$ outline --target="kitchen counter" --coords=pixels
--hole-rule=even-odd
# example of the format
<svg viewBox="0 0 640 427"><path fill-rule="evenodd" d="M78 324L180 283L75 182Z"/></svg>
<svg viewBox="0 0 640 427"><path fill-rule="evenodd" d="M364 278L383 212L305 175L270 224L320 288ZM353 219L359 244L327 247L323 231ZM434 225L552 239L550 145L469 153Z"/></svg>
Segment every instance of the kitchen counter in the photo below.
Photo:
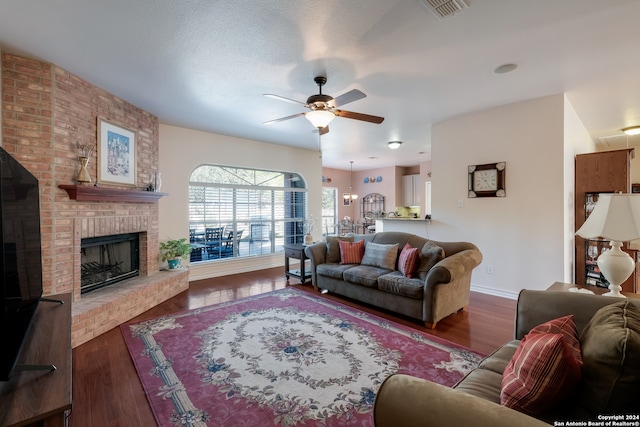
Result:
<svg viewBox="0 0 640 427"><path fill-rule="evenodd" d="M429 221L422 218L399 217L393 218L376 218L376 232L387 231L398 231L411 233L423 236L427 235L426 229L429 225Z"/></svg>
<svg viewBox="0 0 640 427"><path fill-rule="evenodd" d="M401 221L426 221L426 220L422 218L402 217L386 217L384 218L376 218L376 220L380 220L385 221L385 220L390 221L388 220L394 221L392 220Z"/></svg>

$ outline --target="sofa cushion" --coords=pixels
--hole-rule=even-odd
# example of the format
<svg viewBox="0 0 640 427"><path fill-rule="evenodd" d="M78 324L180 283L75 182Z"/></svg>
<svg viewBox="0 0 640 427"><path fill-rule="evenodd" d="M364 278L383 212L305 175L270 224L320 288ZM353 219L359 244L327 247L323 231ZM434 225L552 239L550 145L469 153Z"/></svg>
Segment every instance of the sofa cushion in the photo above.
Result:
<svg viewBox="0 0 640 427"><path fill-rule="evenodd" d="M580 381L582 362L581 358L573 352L577 333L572 316L566 316L570 319L563 318L553 320L535 328L524 337L510 362L506 367L503 374L500 398L501 404L524 413L533 415L544 412L562 403L575 389ZM553 330L559 333L549 333L545 330Z"/></svg>
<svg viewBox="0 0 640 427"><path fill-rule="evenodd" d="M340 253L340 264L360 264L364 254L364 250L365 242L361 240L357 242L339 241Z"/></svg>
<svg viewBox="0 0 640 427"><path fill-rule="evenodd" d="M424 294L424 281L419 279L413 279L405 277L400 271L395 271L383 275L378 278L378 288L383 291L416 299L422 299Z"/></svg>
<svg viewBox="0 0 640 427"><path fill-rule="evenodd" d="M330 277L338 279L342 279L344 271L355 266L351 264L325 263L326 264L319 264L316 268L316 272L318 275Z"/></svg>
<svg viewBox="0 0 640 427"><path fill-rule="evenodd" d="M637 392L640 388L640 318L640 310L635 305L625 300L604 307L597 311L580 336L584 363L583 370L583 377L577 402L584 402L584 406L594 414L620 414L638 406L638 397Z"/></svg>
<svg viewBox="0 0 640 427"><path fill-rule="evenodd" d="M502 377L504 370L513 357L520 343L520 340L513 340L496 349L494 352L485 358L479 363L478 368L490 370L497 373Z"/></svg>
<svg viewBox="0 0 640 427"><path fill-rule="evenodd" d="M344 271L343 276L345 281L350 283L364 286L372 288L378 288L378 278L385 274L390 273L390 270L372 266L362 265L356 265Z"/></svg>
<svg viewBox="0 0 640 427"><path fill-rule="evenodd" d="M364 250L364 255L360 264L378 267L390 270L394 270L396 261L398 254L398 244L381 244L370 242L366 242Z"/></svg>
<svg viewBox="0 0 640 427"><path fill-rule="evenodd" d="M484 369L474 369L465 376L463 380L456 385L455 389L481 398L496 403L500 404L500 396L502 375L493 371ZM459 409L464 410L464 408Z"/></svg>
<svg viewBox="0 0 640 427"><path fill-rule="evenodd" d="M326 263L340 263L340 254L339 241L345 241L354 242L354 236L327 236L326 239L327 250L326 257Z"/></svg>
<svg viewBox="0 0 640 427"><path fill-rule="evenodd" d="M417 270L417 275L421 280L425 280L428 273L431 268L441 260L445 257L444 249L437 245L431 241L427 241L422 248L420 254L420 263Z"/></svg>
<svg viewBox="0 0 640 427"><path fill-rule="evenodd" d="M420 260L420 249L411 247L407 242L402 250L399 257L398 264L398 269L402 274L408 278L414 277Z"/></svg>

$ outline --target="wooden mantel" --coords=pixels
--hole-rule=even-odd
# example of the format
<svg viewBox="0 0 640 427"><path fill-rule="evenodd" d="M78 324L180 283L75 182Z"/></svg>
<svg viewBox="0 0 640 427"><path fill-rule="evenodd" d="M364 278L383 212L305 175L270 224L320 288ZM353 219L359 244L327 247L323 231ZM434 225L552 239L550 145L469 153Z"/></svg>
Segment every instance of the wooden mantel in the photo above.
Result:
<svg viewBox="0 0 640 427"><path fill-rule="evenodd" d="M154 203L164 196L168 196L168 193L147 191L122 189L101 187L97 186L69 185L59 185L58 187L65 190L68 194L70 199L81 201L93 201L124 202Z"/></svg>

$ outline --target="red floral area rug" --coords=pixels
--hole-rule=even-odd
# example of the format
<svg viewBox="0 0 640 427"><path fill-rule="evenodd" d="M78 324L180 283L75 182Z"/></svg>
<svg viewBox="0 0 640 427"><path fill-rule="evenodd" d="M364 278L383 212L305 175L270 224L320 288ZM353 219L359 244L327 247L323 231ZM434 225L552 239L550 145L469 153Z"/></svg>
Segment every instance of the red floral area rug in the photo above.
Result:
<svg viewBox="0 0 640 427"><path fill-rule="evenodd" d="M372 410L376 394L382 381L392 373L401 372L450 386L479 363L481 356L447 341L293 288L289 288L196 310L187 311L139 323L122 325L121 330L159 426L373 426Z"/></svg>

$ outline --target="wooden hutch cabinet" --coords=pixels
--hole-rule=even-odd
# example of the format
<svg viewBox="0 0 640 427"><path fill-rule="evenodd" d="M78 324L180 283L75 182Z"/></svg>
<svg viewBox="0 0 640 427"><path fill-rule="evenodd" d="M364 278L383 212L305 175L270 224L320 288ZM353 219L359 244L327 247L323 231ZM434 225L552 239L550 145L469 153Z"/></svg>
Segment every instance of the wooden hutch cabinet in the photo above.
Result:
<svg viewBox="0 0 640 427"><path fill-rule="evenodd" d="M575 159L575 232L579 229L585 221L597 201L598 193L631 193L631 160L634 156L634 148L577 155ZM609 285L600 273L596 265L597 259L603 248L609 248L607 241L587 240L575 235L575 284L587 284L605 287ZM637 262L637 250L629 249L626 241L622 247L636 262L636 271L622 284L622 291L636 293L638 273Z"/></svg>

